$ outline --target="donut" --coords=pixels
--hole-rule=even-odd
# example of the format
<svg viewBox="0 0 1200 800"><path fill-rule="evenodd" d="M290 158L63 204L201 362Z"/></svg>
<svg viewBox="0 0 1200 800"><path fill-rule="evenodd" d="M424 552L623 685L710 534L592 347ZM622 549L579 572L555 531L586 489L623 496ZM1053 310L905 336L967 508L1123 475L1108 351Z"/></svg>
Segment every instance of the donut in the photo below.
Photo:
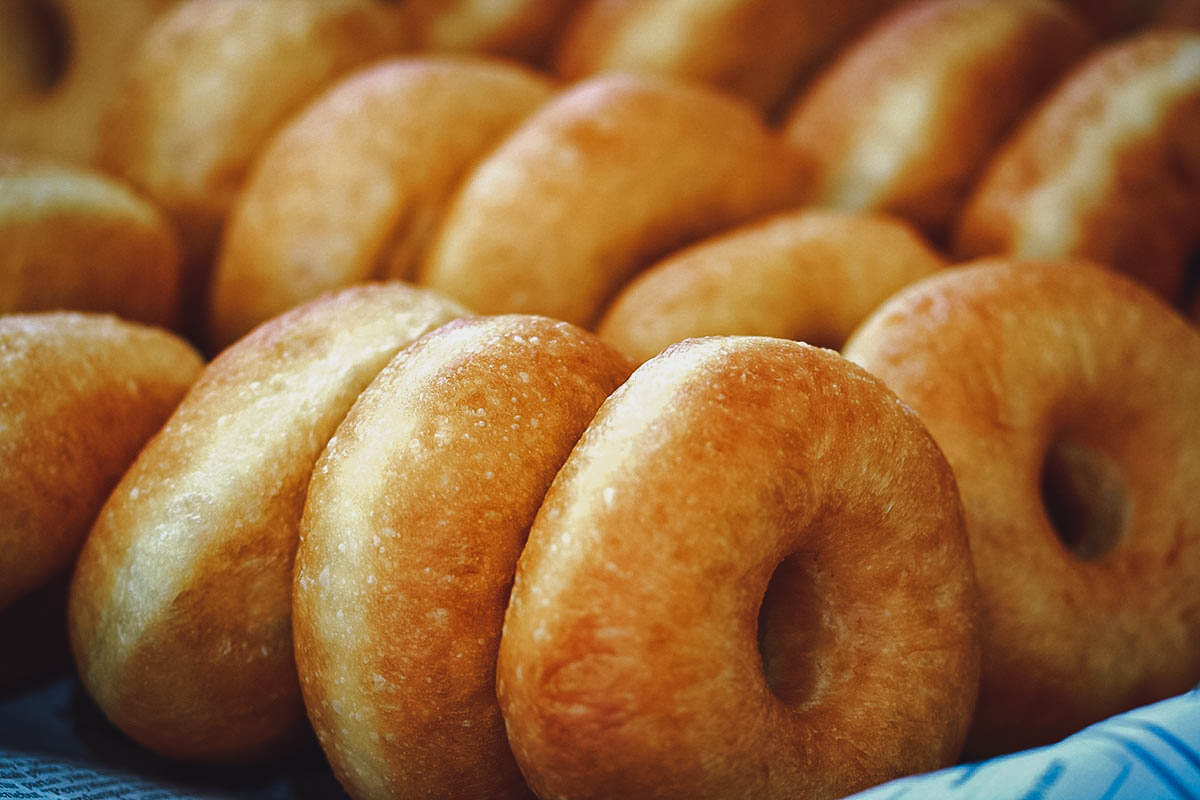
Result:
<svg viewBox="0 0 1200 800"><path fill-rule="evenodd" d="M168 327L176 321L179 298L180 250L176 234L160 211L116 180L87 170L14 157L0 158L0 313L62 309L109 311L130 319Z"/></svg>
<svg viewBox="0 0 1200 800"><path fill-rule="evenodd" d="M848 210L887 210L909 219L931 234L941 234L957 211L974 176L1013 123L1087 49L1091 38L1085 25L1065 8L1047 0L924 0L899 7L851 45L815 82L791 110L784 133L792 146L812 157L817 164L813 203Z"/></svg>
<svg viewBox="0 0 1200 800"><path fill-rule="evenodd" d="M388 60L345 78L281 130L260 156L231 215L215 272L212 307L212 339L225 346L259 323L326 291L377 277L408 277L452 190L465 171L517 123L551 95L548 83L530 72L498 61L429 59Z"/></svg>
<svg viewBox="0 0 1200 800"><path fill-rule="evenodd" d="M706 335L756 335L800 340L837 349L867 315L899 289L945 266L945 262L907 223L879 214L853 214L815 210L784 212L719 235L666 258L634 279L618 296L596 328L600 336L640 364L675 342Z"/></svg>
<svg viewBox="0 0 1200 800"><path fill-rule="evenodd" d="M700 87L671 80L618 75L592 78L563 93L537 111L468 175L449 207L418 274L418 282L457 299L480 314L529 313L546 315L584 326L592 324L623 281L662 253L721 229L799 202L806 189L804 163L773 137L750 107Z"/></svg>
<svg viewBox="0 0 1200 800"><path fill-rule="evenodd" d="M526 60L534 60L541 56L579 0L408 0L406 7L416 46L419 50L484 52Z"/></svg>
<svg viewBox="0 0 1200 800"><path fill-rule="evenodd" d="M315 300L261 326L212 362L158 435L139 455L105 504L84 546L71 584L68 608L69 633L82 684L108 718L140 745L170 758L212 764L249 762L288 751L307 730L292 653L291 622L292 567L306 488L316 459L355 398L402 346L463 312L455 303L396 283L361 286Z"/></svg>
<svg viewBox="0 0 1200 800"><path fill-rule="evenodd" d="M715 337L678 343L642 366L602 406L550 487L520 558L499 648L497 693L515 758L538 797L603 798L834 798L898 775L953 763L965 736L977 687L976 591L954 480L946 462L917 418L876 380L831 352L784 340L750 337Z"/></svg>
<svg viewBox="0 0 1200 800"><path fill-rule="evenodd" d="M87 0L6 0L0 13L0 58L6 62L9 85L0 95L0 150L50 157L89 166L97 156L104 114L118 93L126 59L152 21L176 0L122 0L113 4Z"/></svg>
<svg viewBox="0 0 1200 800"><path fill-rule="evenodd" d="M495 695L495 674L501 627L518 556L549 484L602 401L630 374L630 363L595 337L571 325L536 317L508 316L457 321L444 326L398 354L358 400L319 462L308 492L297 559L293 607L297 665L310 718L338 779L354 798L529 798L530 794L510 752Z"/></svg>
<svg viewBox="0 0 1200 800"><path fill-rule="evenodd" d="M337 77L360 64L398 48L403 43L399 12L373 0L186 0L157 18L128 56L118 101L107 112L98 161L105 169L130 181L164 207L180 228L190 260L202 263L212 256L220 228L255 154L279 125Z"/></svg>
<svg viewBox="0 0 1200 800"><path fill-rule="evenodd" d="M72 564L105 498L147 439L160 427L201 369L200 357L187 344L168 332L102 315L62 312L0 315L0 610L52 578Z"/></svg>
<svg viewBox="0 0 1200 800"><path fill-rule="evenodd" d="M1185 279L1188 254L1200 243L1200 52L1200 32L1155 30L1102 48L1071 74L1021 127L992 160L962 214L955 233L954 252L963 259L999 253L1029 259L1088 258L1125 272L1172 301L1178 300Z"/></svg>
<svg viewBox="0 0 1200 800"><path fill-rule="evenodd" d="M636 4L623 0L592 0L573 16L556 53L556 69L564 78L577 79L603 71L630 71L670 75L711 83L767 110L775 108L799 79L812 71L873 16L896 4L896 0L850 0L834 4L802 0L735 0L717 3L697 3L690 0L650 0Z"/></svg>
<svg viewBox="0 0 1200 800"><path fill-rule="evenodd" d="M1085 263L995 260L941 273L905 290L882 306L852 337L844 353L880 378L919 414L946 455L957 477L980 588L983 667L979 702L967 749L978 756L1045 744L1118 712L1184 691L1200 680L1200 438L1200 333L1147 291L1115 273Z"/></svg>

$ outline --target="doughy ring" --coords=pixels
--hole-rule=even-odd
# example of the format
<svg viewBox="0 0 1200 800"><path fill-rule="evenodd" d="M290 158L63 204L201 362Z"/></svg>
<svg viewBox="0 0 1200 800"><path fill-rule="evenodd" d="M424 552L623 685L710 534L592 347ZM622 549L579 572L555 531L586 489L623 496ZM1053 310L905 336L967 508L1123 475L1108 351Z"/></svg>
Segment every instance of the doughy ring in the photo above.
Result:
<svg viewBox="0 0 1200 800"><path fill-rule="evenodd" d="M178 319L180 252L176 235L161 212L115 180L88 171L0 156L0 312L66 309L108 311L138 321L169 326Z"/></svg>
<svg viewBox="0 0 1200 800"><path fill-rule="evenodd" d="M665 259L636 278L619 295L598 326L599 335L640 364L671 344L687 338L711 335L757 335L800 340L837 349L867 315L899 289L945 266L945 261L905 223L883 216L803 210L786 212L709 239Z"/></svg>
<svg viewBox="0 0 1200 800"><path fill-rule="evenodd" d="M1200 243L1200 86L1200 33L1160 30L1111 45L1097 53L1067 78L994 158L964 212L956 233L955 252L963 258L999 253L1026 258L1088 257L1123 271L1175 302L1185 281L1187 255Z"/></svg>
<svg viewBox="0 0 1200 800"><path fill-rule="evenodd" d="M1048 743L1112 714L1184 691L1200 679L1200 438L1200 333L1147 292L1118 275L1082 263L990 262L943 273L909 288L883 306L848 342L846 355L881 378L915 409L943 449L958 479L982 597L983 671L979 705L968 745L970 754L982 755Z"/></svg>
<svg viewBox="0 0 1200 800"><path fill-rule="evenodd" d="M213 763L248 762L290 748L307 728L292 654L291 619L292 567L306 488L316 459L356 397L398 350L425 332L463 313L455 303L400 285L370 285L324 297L266 323L214 360L159 435L144 449L105 505L80 557L71 588L69 618L72 647L83 685L114 724L143 746L172 758Z"/></svg>
<svg viewBox="0 0 1200 800"><path fill-rule="evenodd" d="M497 690L514 754L533 790L541 797L602 798L834 798L896 776L954 762L969 724L979 674L975 587L955 484L949 467L918 419L879 382L831 352L784 340L732 337L688 340L644 364L602 407L551 486L520 559L500 645Z"/></svg>
<svg viewBox="0 0 1200 800"><path fill-rule="evenodd" d="M628 71L677 76L710 83L738 95L768 111L778 105L792 86L821 63L870 19L898 0L846 0L836 3L807 0L741 0L713 3L697 3L692 0L647 0L635 4L624 0L592 0L571 18L556 55L557 72L568 79L577 79L600 72Z"/></svg>
<svg viewBox="0 0 1200 800"><path fill-rule="evenodd" d="M324 292L377 277L408 277L441 213L449 194L465 171L526 115L551 96L549 84L532 73L495 61L425 59L407 61L391 60L359 72L338 84L279 132L258 161L229 220L215 277L212 310L215 343L225 345L261 322Z"/></svg>
<svg viewBox="0 0 1200 800"><path fill-rule="evenodd" d="M496 661L502 623L518 555L549 484L602 401L629 375L630 363L594 337L570 325L542 318L514 316L468 320L443 326L398 355L361 396L320 461L309 490L296 569L294 616L297 663L310 718L339 780L355 798L522 798L531 796L510 752L495 694Z"/></svg>
<svg viewBox="0 0 1200 800"><path fill-rule="evenodd" d="M0 316L0 610L70 566L107 495L145 442L165 420L200 371L203 362L190 346L167 332L95 314L51 313Z"/></svg>
<svg viewBox="0 0 1200 800"><path fill-rule="evenodd" d="M16 67L25 82L0 96L0 148L25 154L49 156L88 165L97 157L103 116L117 96L126 60L154 18L176 0L122 0L110 3L87 0L6 0L3 22L17 22L17 29L0 26L0 50L12 49L19 60L24 53L25 65ZM37 62L31 71L29 58Z"/></svg>
<svg viewBox="0 0 1200 800"><path fill-rule="evenodd" d="M420 272L419 281L455 298L479 313L527 312L546 315L582 325L590 325L623 281L653 258L697 238L800 201L807 187L801 161L772 136L751 108L719 94L679 82L620 76L601 76L567 91L535 113L469 175L449 208Z"/></svg>
<svg viewBox="0 0 1200 800"><path fill-rule="evenodd" d="M106 169L131 181L164 207L179 226L189 258L200 263L212 255L221 225L254 157L277 126L335 78L359 64L396 49L402 44L400 13L372 0L187 0L157 18L129 56L119 97L107 116L99 161Z"/></svg>
<svg viewBox="0 0 1200 800"><path fill-rule="evenodd" d="M792 111L785 131L789 143L818 162L814 203L849 210L887 210L911 220L932 233L940 233L956 213L973 177L1012 124L1085 50L1091 42L1087 27L1065 8L1048 0L926 0L901 7L852 44L817 80Z"/></svg>
<svg viewBox="0 0 1200 800"><path fill-rule="evenodd" d="M579 0L408 0L406 7L416 46L419 50L485 52L528 60L538 59Z"/></svg>

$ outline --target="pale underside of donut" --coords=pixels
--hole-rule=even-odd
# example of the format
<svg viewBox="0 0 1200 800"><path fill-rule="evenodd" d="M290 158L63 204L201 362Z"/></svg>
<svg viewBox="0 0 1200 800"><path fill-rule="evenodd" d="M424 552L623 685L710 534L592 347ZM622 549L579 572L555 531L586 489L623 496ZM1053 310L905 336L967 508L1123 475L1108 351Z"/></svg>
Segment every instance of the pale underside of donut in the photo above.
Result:
<svg viewBox="0 0 1200 800"><path fill-rule="evenodd" d="M579 0L408 0L406 10L415 46L420 50L485 52L525 59L534 59L541 55Z"/></svg>
<svg viewBox="0 0 1200 800"><path fill-rule="evenodd" d="M218 345L228 344L258 323L327 291L374 278L407 278L439 218L449 194L465 171L526 115L551 96L550 84L533 73L498 62L429 58L418 60L390 60L360 72L339 83L279 132L259 159L229 220L214 280L212 336Z"/></svg>
<svg viewBox="0 0 1200 800"><path fill-rule="evenodd" d="M170 327L177 319L181 260L178 238L161 212L120 183L96 173L39 162L0 158L0 313L62 309L109 311L134 320Z"/></svg>
<svg viewBox="0 0 1200 800"><path fill-rule="evenodd" d="M1144 289L1114 273L1081 263L997 261L941 273L900 293L875 313L847 344L846 355L881 378L921 416L954 469L963 501L982 599L983 672L980 699L967 751L977 756L1048 743L1120 711L1184 691L1200 680L1200 614L1200 439L1200 333Z"/></svg>
<svg viewBox="0 0 1200 800"><path fill-rule="evenodd" d="M335 78L359 64L396 49L403 43L399 13L385 5L363 0L187 0L156 19L129 57L119 98L107 115L100 155L102 166L128 179L165 207L180 227L189 256L200 260L212 254L221 224L254 157L277 126Z"/></svg>
<svg viewBox="0 0 1200 800"><path fill-rule="evenodd" d="M640 364L673 343L692 337L715 335L756 335L793 339L837 349L869 312L898 290L947 264L907 223L886 216L803 210L783 213L714 237L664 259L637 277L618 296L598 326L599 335Z"/></svg>
<svg viewBox="0 0 1200 800"><path fill-rule="evenodd" d="M106 496L147 439L160 427L203 367L200 358L186 343L166 332L95 314L51 313L0 316L0 609L70 566Z"/></svg>
<svg viewBox="0 0 1200 800"><path fill-rule="evenodd" d="M495 694L495 670L502 623L517 558L549 484L601 402L629 375L630 363L598 339L570 325L542 318L513 316L470 320L443 326L398 355L361 396L317 465L305 508L294 595L297 664L310 719L340 781L355 798L422 797L531 798L510 751Z"/></svg>
<svg viewBox="0 0 1200 800"><path fill-rule="evenodd" d="M971 181L989 153L1025 109L1084 52L1091 40L1085 25L1065 9L1046 0L927 0L898 9L857 40L828 68L792 110L786 129L788 142L817 161L815 203L848 210L880 209L906 217L933 234L940 234L956 212Z"/></svg>
<svg viewBox="0 0 1200 800"><path fill-rule="evenodd" d="M1087 257L1120 269L1172 301L1179 300L1188 255L1200 242L1200 33L1179 31L1156 31L1116 43L1095 54L1061 85L994 158L966 208L957 228L955 250L962 258L1002 252L1024 258Z"/></svg>
<svg viewBox="0 0 1200 800"><path fill-rule="evenodd" d="M713 232L801 201L808 184L802 162L773 137L750 107L701 88L670 80L603 75L576 86L539 110L472 171L453 200L419 274L418 281L454 297L480 313L521 312L543 314L585 326L594 322L604 304L631 274L662 253Z"/></svg>
<svg viewBox="0 0 1200 800"><path fill-rule="evenodd" d="M691 797L834 798L893 776L952 762L958 755L974 701L978 668L974 583L951 470L917 419L881 383L829 352L777 339L719 337L685 341L645 364L602 406L547 493L518 566L501 642L496 688L515 757L540 797Z"/></svg>
<svg viewBox="0 0 1200 800"><path fill-rule="evenodd" d="M121 0L117 3L105 3L92 0L7 0L0 22L23 22L15 30L0 30L0 59L25 56L25 64L17 66L23 85L16 85L0 93L0 149L26 154L53 157L81 164L92 164L98 152L103 115L117 96L127 57L156 16L177 0ZM44 74L55 61L61 61L61 74ZM62 33L62 41L53 40L56 33ZM10 36L24 41L11 41Z"/></svg>
<svg viewBox="0 0 1200 800"><path fill-rule="evenodd" d="M207 762L246 762L290 747L306 727L292 655L290 622L292 565L307 483L316 459L355 398L402 346L463 312L455 303L394 283L363 286L321 298L264 325L216 358L162 431L142 453L114 491L90 535L72 583L69 612L72 644L83 685L113 722L143 746L175 758Z"/></svg>
<svg viewBox="0 0 1200 800"><path fill-rule="evenodd" d="M592 0L573 17L555 55L558 73L572 80L605 71L628 71L677 76L711 83L768 110L779 104L792 86L872 17L895 4L897 0L854 0L832 3L809 0L651 0L634 4L624 0Z"/></svg>

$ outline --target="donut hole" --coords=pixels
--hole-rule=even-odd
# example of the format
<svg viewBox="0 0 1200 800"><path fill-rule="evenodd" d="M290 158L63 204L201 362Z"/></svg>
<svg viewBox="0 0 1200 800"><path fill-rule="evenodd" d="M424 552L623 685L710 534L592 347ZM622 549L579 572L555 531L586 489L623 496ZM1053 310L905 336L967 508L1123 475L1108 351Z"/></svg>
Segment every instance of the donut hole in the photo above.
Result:
<svg viewBox="0 0 1200 800"><path fill-rule="evenodd" d="M801 554L787 558L777 566L767 586L758 615L757 640L766 684L777 698L787 706L799 706L814 696L818 687L818 654L827 633L821 623L821 602L813 572L814 556Z"/></svg>
<svg viewBox="0 0 1200 800"><path fill-rule="evenodd" d="M1093 448L1069 441L1057 441L1048 450L1041 473L1041 495L1046 515L1066 549L1082 560L1089 561L1099 559L1115 547L1125 531L1129 514L1129 505L1120 470L1110 457Z"/></svg>
<svg viewBox="0 0 1200 800"><path fill-rule="evenodd" d="M28 28L34 44L33 53L35 63L31 65L32 91L39 94L51 93L65 78L69 66L71 46L70 28L59 4L45 0L19 0L21 4L18 11Z"/></svg>

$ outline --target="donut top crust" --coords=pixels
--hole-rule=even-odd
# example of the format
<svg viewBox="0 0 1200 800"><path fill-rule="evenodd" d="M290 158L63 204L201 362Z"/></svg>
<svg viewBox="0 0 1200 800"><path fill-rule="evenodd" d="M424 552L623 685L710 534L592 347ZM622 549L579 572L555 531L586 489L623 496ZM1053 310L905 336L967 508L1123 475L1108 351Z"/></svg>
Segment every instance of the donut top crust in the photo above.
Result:
<svg viewBox="0 0 1200 800"><path fill-rule="evenodd" d="M538 796L603 797L837 797L907 771L931 768L955 759L969 720L978 666L974 627L974 586L954 481L946 463L915 416L875 379L830 352L773 338L715 337L676 344L641 367L601 408L547 494L520 560L501 642L498 689L514 753ZM796 594L776 600L799 640L767 642L788 652L805 688L785 703L766 683L755 632L764 594L780 561L800 565Z"/></svg>
<svg viewBox="0 0 1200 800"><path fill-rule="evenodd" d="M121 0L107 3L90 0L7 0L0 22L19 24L14 30L0 26L0 50L16 49L18 56L23 48L63 46L63 71L48 88L38 82L47 77L27 75L28 82L9 96L0 95L0 149L19 153L56 158L80 165L92 164L98 153L103 116L118 94L128 55L155 18L177 0ZM37 5L45 6L45 13L55 14L64 26L64 42L42 42L45 32L21 15ZM26 37L29 41L13 42L10 37Z"/></svg>
<svg viewBox="0 0 1200 800"><path fill-rule="evenodd" d="M539 57L579 0L410 0L406 4L407 22L413 29L413 39L418 50L485 52L529 60Z"/></svg>
<svg viewBox="0 0 1200 800"><path fill-rule="evenodd" d="M305 492L315 461L353 401L397 351L427 331L466 312L460 306L434 294L398 284L372 284L326 296L264 324L213 361L156 438L141 453L106 503L82 553L72 584L69 611L72 646L83 683L110 719L135 740L156 752L186 760L223 763L253 760L292 746L304 723L290 634L291 572Z"/></svg>
<svg viewBox="0 0 1200 800"><path fill-rule="evenodd" d="M99 156L101 165L135 184L164 206L180 226L189 253L210 253L221 221L231 206L254 156L272 131L332 79L358 64L399 47L403 40L398 12L372 0L187 0L156 19L131 55L117 102L109 109Z"/></svg>
<svg viewBox="0 0 1200 800"><path fill-rule="evenodd" d="M934 232L949 223L982 161L1023 110L1085 51L1091 40L1087 27L1065 8L1048 0L929 0L904 6L881 20L828 67L792 110L785 132L789 143L818 162L814 202L847 210L876 209L892 211Z"/></svg>
<svg viewBox="0 0 1200 800"><path fill-rule="evenodd" d="M327 291L372 278L407 278L413 271L455 185L474 162L485 155L506 133L552 94L551 83L534 73L514 65L465 57L390 59L361 71L338 83L279 132L259 159L229 220L215 277L213 309L214 337L227 344L258 323Z"/></svg>
<svg viewBox="0 0 1200 800"><path fill-rule="evenodd" d="M1186 690L1200 678L1200 438L1200 332L1141 287L1114 273L1086 263L991 260L942 273L906 289L879 309L848 342L845 355L880 377L919 413L956 471L983 600L984 673L971 750L976 756L1047 743L1112 714ZM1099 558L1080 559L1060 540L1046 514L1040 487L1048 450L1062 444L1081 447L1117 475L1123 525L1115 545Z"/></svg>
<svg viewBox="0 0 1200 800"><path fill-rule="evenodd" d="M201 369L201 358L190 346L169 333L99 314L57 313L0 315L0 510L0 609L69 565L110 490L148 438L159 428Z"/></svg>
<svg viewBox="0 0 1200 800"><path fill-rule="evenodd" d="M634 4L625 0L591 0L573 16L559 45L555 60L558 73L571 80L604 71L627 71L673 75L711 83L768 110L776 106L799 76L816 65L873 15L895 4L897 0L846 0L834 4L809 0L733 0L699 3L690 0L661 0Z"/></svg>
<svg viewBox="0 0 1200 800"><path fill-rule="evenodd" d="M993 160L965 210L956 235L955 252L965 258L1003 252L1023 258L1087 257L1123 270L1170 299L1175 299L1183 282L1185 257L1200 240L1200 191L1193 176L1200 173L1200 33L1160 30L1118 42L1095 54L1056 89Z"/></svg>
<svg viewBox="0 0 1200 800"><path fill-rule="evenodd" d="M181 263L179 242L164 214L125 186L101 174L43 162L0 156L0 297L0 312L70 309L115 312L124 317L148 323L171 325L177 320Z"/></svg>
<svg viewBox="0 0 1200 800"><path fill-rule="evenodd" d="M663 253L715 231L799 202L807 189L804 163L774 137L751 107L712 91L673 80L610 75L587 80L562 94L535 113L469 175L450 206L418 276L420 282L454 297L480 313L535 312L585 326L594 322L604 304L633 272Z"/></svg>
<svg viewBox="0 0 1200 800"><path fill-rule="evenodd" d="M629 375L630 363L595 337L563 322L516 315L456 321L437 329L397 355L358 400L319 461L308 494L296 571L296 650L308 713L340 780L355 797L531 797L508 746L493 687L500 633L517 558L549 484L602 400Z"/></svg>
<svg viewBox="0 0 1200 800"><path fill-rule="evenodd" d="M838 347L871 311L900 288L945 266L946 262L906 222L883 215L853 214L805 209L782 213L713 237L660 261L631 282L608 309L598 327L600 335L640 363L676 341L706 335L757 335L801 340L816 345Z"/></svg>

